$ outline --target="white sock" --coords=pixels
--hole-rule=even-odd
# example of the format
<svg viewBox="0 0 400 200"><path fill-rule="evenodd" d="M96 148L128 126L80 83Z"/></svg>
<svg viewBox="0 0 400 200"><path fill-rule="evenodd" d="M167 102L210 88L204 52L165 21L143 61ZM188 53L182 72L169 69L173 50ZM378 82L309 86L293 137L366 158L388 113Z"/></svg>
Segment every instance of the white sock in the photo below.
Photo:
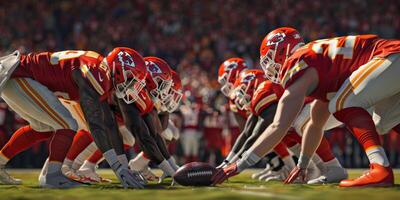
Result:
<svg viewBox="0 0 400 200"><path fill-rule="evenodd" d="M81 169L89 169L93 171L95 171L96 165L96 164L91 162L87 160L86 160L80 168Z"/></svg>
<svg viewBox="0 0 400 200"><path fill-rule="evenodd" d="M63 165L65 165L69 167L70 169L72 167L73 163L73 161L69 159L66 158L63 163Z"/></svg>
<svg viewBox="0 0 400 200"><path fill-rule="evenodd" d="M371 164L372 163L376 163L381 165L385 167L388 167L390 164L387 157L385 152L383 148L380 146L376 147L372 147L366 150L366 153Z"/></svg>
<svg viewBox="0 0 400 200"><path fill-rule="evenodd" d="M296 165L291 155L287 156L283 158L282 159L282 160L287 168L292 169L296 166Z"/></svg>
<svg viewBox="0 0 400 200"><path fill-rule="evenodd" d="M9 159L1 153L0 154L0 166L4 166L5 165L8 163Z"/></svg>
<svg viewBox="0 0 400 200"><path fill-rule="evenodd" d="M342 166L338 160L336 159L338 158L335 158L329 161L325 162L324 161L324 165L328 167L338 167L342 168Z"/></svg>
<svg viewBox="0 0 400 200"><path fill-rule="evenodd" d="M78 160L76 159L71 166L71 169L75 171L77 170L82 166L83 162L84 161Z"/></svg>
<svg viewBox="0 0 400 200"><path fill-rule="evenodd" d="M48 168L47 173L49 174L57 172L61 172L62 163L55 161L49 161L48 166Z"/></svg>
<svg viewBox="0 0 400 200"><path fill-rule="evenodd" d="M150 161L150 160L144 157L142 152L135 157L135 158L130 160L129 165L131 170L138 171L142 171L146 168L147 168Z"/></svg>

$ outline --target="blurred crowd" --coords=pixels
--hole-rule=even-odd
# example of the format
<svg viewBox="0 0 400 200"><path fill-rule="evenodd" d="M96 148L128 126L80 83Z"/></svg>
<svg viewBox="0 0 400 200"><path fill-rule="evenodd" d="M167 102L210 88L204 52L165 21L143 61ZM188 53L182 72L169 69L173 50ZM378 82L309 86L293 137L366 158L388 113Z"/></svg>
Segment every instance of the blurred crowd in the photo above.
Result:
<svg viewBox="0 0 400 200"><path fill-rule="evenodd" d="M152 55L164 58L173 68L178 70L183 80L185 94L183 111L176 115L177 122L182 119L185 107L196 110L202 114L198 118L194 133L198 135L199 144L196 148L197 155L190 158L185 157L182 148L187 130L182 130L182 139L171 147L182 160L194 159L218 162L229 149L238 132L233 119L226 106L226 99L219 93L216 73L219 65L226 59L233 56L243 57L251 68L257 68L260 42L267 32L279 26L291 26L297 28L303 35L307 41L334 36L353 34L373 33L385 38L400 38L400 0L348 0L326 1L304 0L180 0L158 1L136 0L125 1L119 0L59 0L19 0L18 2L8 1L0 1L0 56L17 49L23 52L54 51L70 49L92 50L105 54L116 46L124 46L133 47L145 56ZM343 133L343 136L332 136L328 134L336 151L347 167L358 167L365 166L362 153L350 134ZM46 147L40 146L19 156L12 162L15 166L34 167L46 156L41 149ZM23 122L4 107L4 113L0 116L3 124L0 139L2 145L16 128ZM384 137L393 164L400 165L400 138L395 133Z"/></svg>

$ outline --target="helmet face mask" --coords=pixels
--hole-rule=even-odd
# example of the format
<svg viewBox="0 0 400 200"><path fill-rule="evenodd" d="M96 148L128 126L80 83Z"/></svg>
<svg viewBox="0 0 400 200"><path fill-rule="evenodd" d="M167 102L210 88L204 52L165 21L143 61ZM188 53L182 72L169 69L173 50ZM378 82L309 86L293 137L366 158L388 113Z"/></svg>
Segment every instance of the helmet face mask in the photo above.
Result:
<svg viewBox="0 0 400 200"><path fill-rule="evenodd" d="M280 83L279 74L282 64L275 62L275 60L276 50L272 50L270 49L267 53L266 55L260 57L260 64L265 73L266 77L271 81L275 83Z"/></svg>
<svg viewBox="0 0 400 200"><path fill-rule="evenodd" d="M182 90L182 85L181 80L179 76L175 71L171 70L172 82L171 86L168 92L166 97L164 98L163 99L161 103L161 110L164 111L171 113L175 111L179 106L183 95Z"/></svg>
<svg viewBox="0 0 400 200"><path fill-rule="evenodd" d="M241 110L248 110L250 106L251 101L251 97L248 93L249 87L249 85L241 84L240 86L235 89L235 96L234 101L236 106Z"/></svg>
<svg viewBox="0 0 400 200"><path fill-rule="evenodd" d="M153 78L153 79L156 84L156 88L150 91L150 95L157 101L163 101L163 99L167 98L172 85L172 80L165 80L158 76L154 77Z"/></svg>
<svg viewBox="0 0 400 200"><path fill-rule="evenodd" d="M123 47L117 47L111 51L105 59L108 66L112 66L112 79L115 91L116 96L124 101L129 104L135 102L139 97L138 95L145 86L146 84L145 80L146 76L146 70L144 61L142 56L134 50L129 48Z"/></svg>
<svg viewBox="0 0 400 200"><path fill-rule="evenodd" d="M116 95L118 98L122 98L127 104L130 104L136 101L139 97L139 95L138 95L145 86L146 84L145 80L140 80L134 76L132 71L128 70L124 70L123 75L125 80L126 81L118 84L115 84L115 91Z"/></svg>
<svg viewBox="0 0 400 200"><path fill-rule="evenodd" d="M240 58L230 58L222 63L219 68L218 77L218 82L221 86L220 90L226 97L230 97L232 95L234 88L234 83L240 72L247 68L247 66L244 60Z"/></svg>
<svg viewBox="0 0 400 200"><path fill-rule="evenodd" d="M177 90L176 90L173 88L172 87L167 98L165 98L162 104L165 110L166 111L170 113L174 112L178 107L180 103L181 99L183 95L181 91Z"/></svg>

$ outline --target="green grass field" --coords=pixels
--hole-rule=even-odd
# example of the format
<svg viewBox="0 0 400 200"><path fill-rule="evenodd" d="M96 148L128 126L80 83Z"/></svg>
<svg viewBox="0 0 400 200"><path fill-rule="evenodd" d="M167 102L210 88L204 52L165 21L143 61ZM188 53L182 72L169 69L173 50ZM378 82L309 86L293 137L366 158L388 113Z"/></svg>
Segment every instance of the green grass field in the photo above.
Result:
<svg viewBox="0 0 400 200"><path fill-rule="evenodd" d="M14 186L0 185L0 199L15 200L35 199L39 200L58 199L62 200L93 199L99 200L118 199L125 199L138 200L145 199L154 200L158 199L167 200L174 200L178 199L191 200L206 200L215 199L220 200L227 199L231 200L268 199L298 200L323 199L341 200L350 199L370 200L379 199L387 200L392 199L400 200L400 170L395 171L396 181L396 187L392 188L354 188L348 189L340 188L335 185L321 185L317 186L301 185L284 185L279 182L272 182L266 183L253 180L249 177L255 170L249 170L221 185L217 187L193 187L169 186L170 180L163 184L150 183L145 190L124 190L117 184L94 185L80 188L65 190L56 190L42 189L37 186L37 180L38 170L12 170L11 174L18 178L22 178L25 183L21 186ZM111 171L107 170L100 170L100 174L104 176L115 180ZM355 177L361 174L363 170L350 170L350 176Z"/></svg>

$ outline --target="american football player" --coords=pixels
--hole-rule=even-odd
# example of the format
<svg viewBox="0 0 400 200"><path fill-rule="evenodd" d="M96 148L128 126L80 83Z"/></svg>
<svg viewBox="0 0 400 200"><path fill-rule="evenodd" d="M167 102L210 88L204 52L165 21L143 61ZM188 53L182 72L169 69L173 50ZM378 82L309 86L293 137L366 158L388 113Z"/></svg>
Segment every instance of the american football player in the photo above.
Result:
<svg viewBox="0 0 400 200"><path fill-rule="evenodd" d="M41 187L58 188L66 188L75 187L82 184L71 180L64 176L61 171L62 162L66 155L78 126L76 121L68 110L61 104L58 97L79 102L91 130L92 135L97 145L124 187L143 188L138 177L128 169L128 163L122 148L121 139L116 130L116 124L106 101L107 97L114 91L123 101L134 101L137 97L137 93L141 91L145 84L145 77L146 71L143 59L137 52L129 48L116 48L105 58L93 51L68 51L33 53L26 55L22 55L17 51L8 56L0 58L2 67L1 88L2 97L12 109L29 122L28 126L18 129L14 135L24 135L25 140L43 139L37 135L50 134L51 136L49 161L46 175ZM10 158L2 152L0 165L4 166ZM16 146L23 149L25 144L23 142ZM127 92L128 87L135 88ZM3 171L0 175L8 175ZM9 176L7 180L13 180ZM14 140L10 142L19 142Z"/></svg>
<svg viewBox="0 0 400 200"><path fill-rule="evenodd" d="M310 108L311 118L305 128L302 145L302 150L297 167L292 171L286 182L290 183L299 178L304 177L310 159L313 155L321 140L325 123L331 114L346 125L364 148L370 162L370 170L359 178L341 181L339 186L346 187L375 186L393 186L394 182L393 173L384 150L381 145L378 133L385 133L399 123L398 115L400 110L398 106L400 86L397 82L397 75L400 71L400 40L390 40L382 39L375 35L359 35L339 37L314 41L306 45L298 31L292 28L283 27L272 31L263 40L260 48L261 62L270 80L281 84L286 89L278 103L276 115L273 122L254 145L246 152L246 156L233 167L227 174L236 173L256 161L266 152L273 147L271 144L280 140L290 127L303 105L305 97L311 97L315 99ZM366 109L373 108L374 123L373 118Z"/></svg>
<svg viewBox="0 0 400 200"><path fill-rule="evenodd" d="M235 81L239 76L242 71L248 68L248 66L244 60L245 59L233 57L235 58L230 58L226 60L219 66L218 73L218 81L221 86L221 91L229 100L229 106L230 110L234 113L235 118L238 123L240 131L242 131L245 125L248 114L246 111L238 109L235 105L233 101L230 100L230 95L232 94L234 87L234 83Z"/></svg>
<svg viewBox="0 0 400 200"><path fill-rule="evenodd" d="M250 111L242 108L238 108L234 101L235 101L231 96L234 88L234 84L237 78L240 76L241 72L245 71L248 67L244 59L234 57L226 60L219 66L218 75L218 81L221 86L221 92L228 98L230 110L234 113L234 117L239 127L240 134L236 139L231 150L227 156L221 164L216 168L221 168L230 163L236 161L239 155L238 152L245 142L250 136L251 132L244 130L247 120L250 114ZM283 162L280 158L288 156L289 154L284 145L280 143L275 150L279 155L278 162L279 163ZM267 163L267 169L253 175L252 177L258 177L263 175L271 170L272 163ZM278 155L273 152L267 155L268 160L271 161ZM278 166L273 167L274 170L280 169L280 165L276 165Z"/></svg>
<svg viewBox="0 0 400 200"><path fill-rule="evenodd" d="M238 107L251 110L253 115L258 117L258 120L256 117L257 124L251 131L253 132L251 137L247 140L239 152L241 154L251 147L254 142L272 121L275 114L276 107L275 107L283 91L282 87L269 81L263 76L249 75L247 70L235 83L235 102ZM307 179L308 179L310 184L319 183L327 183L338 182L348 177L347 174L331 151L330 146L327 140L324 137L321 144L318 148L316 156L313 157L313 162L321 173L321 177L315 177L319 173L311 173L312 171L316 171L314 166L308 168L309 172ZM310 100L306 100L306 104L302 111L298 116L292 126L292 129L287 133L283 139L283 142L298 156L299 151L295 150L295 146L301 142L301 136L304 126L309 119L309 104ZM341 124L335 120L331 119L325 128L327 130ZM293 165L286 164L284 169L290 166L295 167ZM286 171L288 173L283 173L283 179L289 173ZM276 176L276 173L271 172L270 175ZM264 75L261 69L258 73Z"/></svg>
<svg viewBox="0 0 400 200"><path fill-rule="evenodd" d="M115 98L109 102L115 115L119 122L119 130L124 139L124 144L128 146L132 147L134 143L134 138L131 138L133 133L138 140L142 150L146 152L149 158L153 160L165 173L171 176L177 168L172 156L170 156L167 149L160 145L165 145L160 136L160 132L153 127L161 127L160 130L164 130L163 121L169 119L164 119L162 114L157 115L154 111L154 105L159 105L164 108L164 102L169 102L169 107L174 107L173 103L164 99L176 93L171 92L172 78L172 71L167 63L162 59L154 57L145 57L144 59L149 73L146 79L146 89L141 91L137 100L131 104L127 104L121 101L116 104L117 98ZM98 156L99 152L89 144L91 141L90 137L79 137L73 144L64 163L65 168L64 172L71 178L78 180L92 182L98 182L102 180L94 171L94 166L99 162L102 157ZM88 159L84 163L78 161Z"/></svg>

